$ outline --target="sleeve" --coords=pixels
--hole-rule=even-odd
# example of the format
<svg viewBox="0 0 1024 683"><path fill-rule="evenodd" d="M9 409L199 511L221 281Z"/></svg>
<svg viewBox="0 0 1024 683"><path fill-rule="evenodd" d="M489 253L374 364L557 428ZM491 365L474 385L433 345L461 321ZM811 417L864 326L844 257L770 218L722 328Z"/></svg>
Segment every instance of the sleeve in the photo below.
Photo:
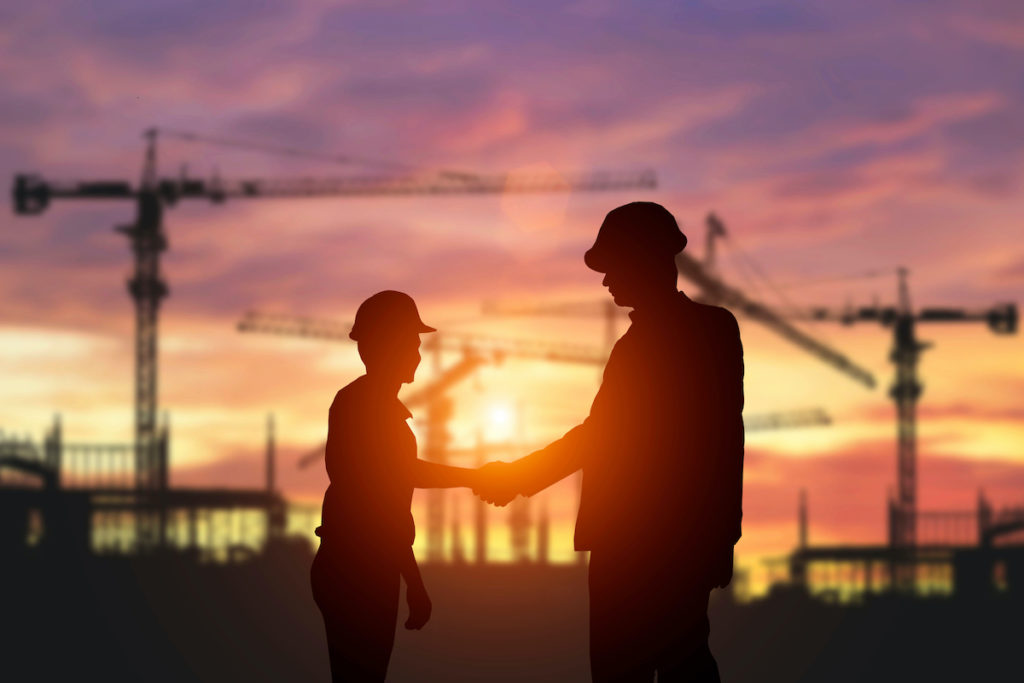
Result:
<svg viewBox="0 0 1024 683"><path fill-rule="evenodd" d="M716 373L719 384L718 407L721 422L718 426L722 435L721 449L718 454L716 472L720 489L723 493L722 522L722 534L731 544L735 544L741 536L744 447L744 429L742 415L744 401L743 390L744 367L742 345L738 325L734 316L728 310L720 309L722 313L720 326L721 342L716 352Z"/></svg>
<svg viewBox="0 0 1024 683"><path fill-rule="evenodd" d="M353 454L370 452L378 446L374 442L373 429L367 429L368 422L365 416L361 416L358 410L359 406L354 403L351 395L343 390L338 392L329 410L328 425L328 433L325 448L325 466L331 483L345 482L353 476L352 468L356 465L352 459Z"/></svg>
<svg viewBox="0 0 1024 683"><path fill-rule="evenodd" d="M514 463L517 488L523 495L531 496L566 477L582 467L584 454L588 440L588 419L548 446L524 457Z"/></svg>
<svg viewBox="0 0 1024 683"><path fill-rule="evenodd" d="M343 454L342 435L345 431L341 423L343 412L340 407L342 397L340 391L336 396L329 410L328 423L328 433L325 448L325 464L329 480L333 482L342 481Z"/></svg>
<svg viewBox="0 0 1024 683"><path fill-rule="evenodd" d="M622 363L623 352L621 339L613 349L605 369L602 384L592 404L588 417L558 440L543 448L528 455L513 463L518 490L524 495L531 496L566 477L583 467L584 461L593 450L600 447L600 434L607 434L615 415L611 405L611 397L615 395L617 379L621 374L619 367Z"/></svg>

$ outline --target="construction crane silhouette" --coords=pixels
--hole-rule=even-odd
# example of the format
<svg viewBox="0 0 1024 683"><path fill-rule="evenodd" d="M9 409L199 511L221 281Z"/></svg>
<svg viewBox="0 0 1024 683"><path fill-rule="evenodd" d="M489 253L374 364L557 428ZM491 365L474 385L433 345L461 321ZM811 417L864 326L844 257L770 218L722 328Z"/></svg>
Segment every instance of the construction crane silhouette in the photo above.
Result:
<svg viewBox="0 0 1024 683"><path fill-rule="evenodd" d="M481 366L490 362L499 362L509 356L556 362L577 363L604 366L608 357L600 350L584 345L536 340L501 338L481 334L458 332L438 332L428 336L422 348L428 352L447 351L461 352L464 356L458 362L436 374L430 384L402 399L407 407L426 405L470 375ZM237 331L342 341L350 341L351 322L288 314L248 311L237 325ZM831 418L821 407L797 410L748 415L743 417L746 430L762 430L809 426L821 426L833 424ZM299 460L298 465L302 469L324 455L323 446L309 452Z"/></svg>
<svg viewBox="0 0 1024 683"><path fill-rule="evenodd" d="M822 343L787 322L768 306L752 299L738 289L725 283L717 274L716 243L727 235L724 224L713 212L706 216L707 229L704 258L699 260L687 254L685 250L676 256L676 265L679 273L699 286L701 292L694 298L705 303L721 305L754 319L791 342L868 387L873 389L875 381L871 373L853 362L844 355ZM617 320L628 315L626 310L617 306L610 298L600 301L545 303L521 303L486 301L483 305L483 314L561 316L603 316L605 324L605 336L604 343L606 355L610 354L618 336Z"/></svg>
<svg viewBox="0 0 1024 683"><path fill-rule="evenodd" d="M915 312L911 303L907 268L899 268L898 272L898 296L896 306L847 307L842 309L817 307L789 312L788 317L810 321L827 321L850 325L862 322L873 322L893 329L893 340L890 358L897 372L889 393L896 405L898 446L897 451L897 491L895 499L890 501L889 544L901 547L916 546L917 502L916 447L916 406L923 388L917 374L917 366L922 352L931 347L931 343L916 338L916 323L984 323L995 334L1012 334L1017 331L1018 313L1015 303L1002 303L985 310L971 310L942 307L923 308Z"/></svg>
<svg viewBox="0 0 1024 683"><path fill-rule="evenodd" d="M167 489L166 449L161 447L157 426L158 406L158 315L160 304L170 291L160 271L160 255L169 247L163 224L164 210L185 199L200 199L218 203L230 199L253 198L294 198L417 195L472 195L510 193L534 193L652 188L657 184L653 171L561 174L482 174L448 171L331 178L257 179L232 180L159 177L157 165L158 128L145 131L146 146L140 183L112 180L58 182L32 174L16 175L12 195L16 215L39 215L55 200L134 200L137 212L135 222L115 228L129 238L134 258L134 272L127 285L136 310L135 351L135 409L136 488L159 492ZM141 548L165 545L163 511L161 507L154 515L139 514L137 531ZM166 136L238 147L236 143L175 131L161 131ZM295 150L281 149L276 152L295 154Z"/></svg>
<svg viewBox="0 0 1024 683"><path fill-rule="evenodd" d="M869 388L875 387L875 379L871 373L842 354L792 325L781 313L749 296L737 288L728 284L717 274L715 242L727 234L724 225L713 212L706 217L707 237L704 259L700 260L684 251L675 256L678 272L700 288L700 294L696 298L703 302L722 306L748 317L764 325L777 334ZM602 301L566 302L546 304L525 304L510 302L485 302L483 309L484 314L517 315L589 316L600 315L605 318L605 343L609 352L617 337L616 320L629 314L610 300Z"/></svg>
<svg viewBox="0 0 1024 683"><path fill-rule="evenodd" d="M714 250L707 252L705 263L684 251L676 255L676 265L681 275L701 288L701 300L707 303L723 306L737 313L741 313L767 327L787 340L870 388L876 386L873 375L838 352L795 327L771 307L751 298L740 290L726 283L716 274L714 266ZM708 244L713 245L715 237L724 237L727 233L723 224L713 212L705 218L709 233Z"/></svg>
<svg viewBox="0 0 1024 683"><path fill-rule="evenodd" d="M434 382L403 400L408 407L424 404L427 409L426 421L427 431L424 453L426 459L442 463L447 461L449 435L447 425L453 413L453 405L447 391L486 362L501 362L505 357L512 356L548 361L590 364L604 364L605 356L600 351L582 345L553 343L521 339L501 339L484 335L461 333L435 333L426 338L423 348L434 356L435 373ZM350 341L351 323L317 318L249 311L237 325L239 332L254 332L342 341ZM445 492L441 489L431 489L427 495L427 559L440 560L443 556L444 538ZM441 351L453 351L462 353L462 360L443 370L440 365ZM322 446L307 453L298 463L303 467L324 456L326 447Z"/></svg>
<svg viewBox="0 0 1024 683"><path fill-rule="evenodd" d="M912 548L916 543L917 494L916 459L916 404L923 388L916 375L920 354L932 344L916 339L915 326L916 322L984 322L996 334L1016 333L1018 316L1015 303L1005 303L980 311L951 308L925 308L915 313L911 305L907 268L899 268L897 306L835 309L823 306L793 311L772 311L748 299L738 291L724 285L696 260L684 252L677 255L677 266L682 274L699 285L708 300L747 314L775 329L789 339L858 377L863 373L845 366L843 359L832 358L829 353L791 335L794 329L785 320L830 321L851 325L857 322L875 322L893 329L893 343L890 358L896 368L896 378L890 389L897 411L897 498L890 503L890 545ZM707 220L709 230L707 260L714 260L713 235L726 235L724 226L712 213ZM912 578L907 571L902 573L904 583Z"/></svg>
<svg viewBox="0 0 1024 683"><path fill-rule="evenodd" d="M446 462L453 453L448 447L447 423L452 414L452 402L446 392L487 362L500 362L506 357L511 356L555 362L581 363L603 367L607 360L606 352L582 345L520 339L506 339L471 333L436 333L427 337L423 349L435 355L435 377L429 385L403 399L407 407L427 405L427 441L425 445L425 458L437 462ZM237 327L240 332L264 333L350 342L351 323L312 317L250 311L245 314ZM744 418L746 428L754 430L826 425L831 424L831 419L821 408L797 411L748 416ZM435 560L442 558L444 519L443 490L430 490L427 501L428 557ZM445 369L440 368L438 360L441 350L462 352L462 359ZM303 468L325 456L325 445L321 446L306 453L298 462L298 467ZM527 514L525 510L518 510L520 517ZM478 520L484 519L478 510ZM524 453L521 446L516 454ZM472 450L477 456L482 451Z"/></svg>
<svg viewBox="0 0 1024 683"><path fill-rule="evenodd" d="M897 305L838 309L823 307L785 311L774 311L748 299L740 292L724 285L698 261L682 252L677 257L679 272L701 287L705 299L747 314L775 329L786 337L857 377L865 374L845 366L843 359L837 359L794 336L786 320L829 321L850 325L859 322L874 322L893 329L893 342L890 358L896 368L896 377L889 391L897 410L897 491L895 499L890 501L889 520L889 543L894 547L914 548L917 537L916 406L923 387L916 376L920 354L932 344L917 340L915 326L917 322L984 322L995 334L1011 334L1017 331L1018 313L1015 303L1003 303L988 309L974 311L955 308L925 308L915 312L911 304L907 268L899 268ZM713 213L707 219L709 232L706 262L714 259L713 244L715 237L726 235L724 227ZM897 581L904 590L914 584L913 566L898 568Z"/></svg>
<svg viewBox="0 0 1024 683"><path fill-rule="evenodd" d="M605 363L606 358L601 351L590 346L579 344L523 339L499 338L487 335L461 332L439 332L430 335L424 339L423 349L429 351L469 351L497 356L515 356L560 362L591 364ZM239 332L254 332L345 341L350 341L351 322L286 314L248 311L236 326Z"/></svg>

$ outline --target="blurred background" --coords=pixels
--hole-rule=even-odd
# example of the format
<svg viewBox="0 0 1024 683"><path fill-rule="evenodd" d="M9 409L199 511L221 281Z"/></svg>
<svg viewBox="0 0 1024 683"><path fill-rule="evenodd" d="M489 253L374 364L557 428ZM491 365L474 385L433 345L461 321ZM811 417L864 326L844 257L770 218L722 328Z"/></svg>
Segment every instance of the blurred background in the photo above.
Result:
<svg viewBox="0 0 1024 683"><path fill-rule="evenodd" d="M406 391L423 457L464 465L519 457L561 435L587 415L610 342L629 326L582 258L607 210L632 200L658 201L673 212L690 241L680 265L680 289L738 313L745 350L747 438L743 537L737 549L739 600L754 600L794 581L847 598L897 586L906 547L971 548L1015 539L1024 502L1024 366L1013 304L1024 294L1023 85L1024 11L1014 2L558 2L504 4L300 1L52 3L0 7L0 172L12 185L11 206L0 223L0 411L4 484L13 489L73 489L90 527L80 539L91 554L132 556L166 546L191 549L212 562L228 562L234 545L258 553L276 532L311 542L326 479L320 456L333 394L363 371L346 327L360 301L383 288L409 292L440 338ZM579 564L571 545L578 483L571 478L527 502L484 510L468 492L416 496L417 555L429 563ZM10 503L13 537L46 546L48 497ZM958 575L945 554L936 573L914 569L910 593L954 594ZM1005 592L1022 570L997 558L981 572ZM832 550L793 565L791 552L816 546Z"/></svg>

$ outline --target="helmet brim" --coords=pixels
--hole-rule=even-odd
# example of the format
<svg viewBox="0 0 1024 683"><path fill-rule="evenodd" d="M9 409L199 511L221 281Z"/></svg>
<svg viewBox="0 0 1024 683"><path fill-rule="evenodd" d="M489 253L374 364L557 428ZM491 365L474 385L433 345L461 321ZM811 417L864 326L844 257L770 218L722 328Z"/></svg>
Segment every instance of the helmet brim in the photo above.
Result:
<svg viewBox="0 0 1024 683"><path fill-rule="evenodd" d="M599 252L593 247L585 252L584 257L584 261L587 267L592 270L601 273L607 273L608 267L608 260L606 255Z"/></svg>

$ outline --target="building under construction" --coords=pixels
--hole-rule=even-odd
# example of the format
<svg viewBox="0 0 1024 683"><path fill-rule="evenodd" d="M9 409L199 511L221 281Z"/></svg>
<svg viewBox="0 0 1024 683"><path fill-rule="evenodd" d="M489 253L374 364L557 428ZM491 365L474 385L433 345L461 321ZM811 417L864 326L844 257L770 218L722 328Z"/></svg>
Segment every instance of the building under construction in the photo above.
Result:
<svg viewBox="0 0 1024 683"><path fill-rule="evenodd" d="M223 561L233 554L249 552L285 535L287 504L275 487L272 434L268 438L265 487L261 489L173 488L167 486L167 429L159 430L155 444L161 484L153 488L138 487L133 466L134 449L128 444L64 443L60 420L56 419L40 446L29 440L0 436L0 518L4 522L0 542L8 556L30 553L61 555L175 553L191 555L202 561ZM152 520L157 520L156 536L150 540L138 529Z"/></svg>

